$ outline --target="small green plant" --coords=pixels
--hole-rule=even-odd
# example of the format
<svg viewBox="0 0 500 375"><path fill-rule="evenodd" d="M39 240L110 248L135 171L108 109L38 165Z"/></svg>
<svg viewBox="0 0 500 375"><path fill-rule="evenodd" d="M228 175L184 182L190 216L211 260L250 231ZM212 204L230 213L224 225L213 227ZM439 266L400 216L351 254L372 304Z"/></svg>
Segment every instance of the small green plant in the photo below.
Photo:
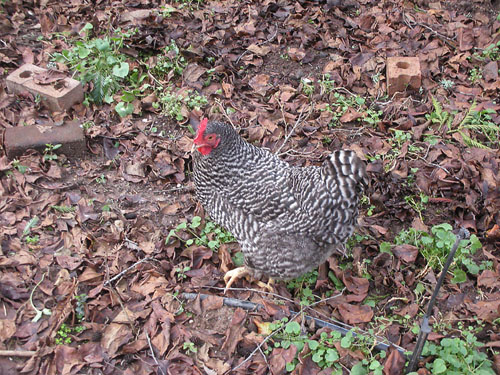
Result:
<svg viewBox="0 0 500 375"><path fill-rule="evenodd" d="M472 83L476 83L482 79L483 78L482 74L482 70L480 68L474 67L469 72L469 79L471 82Z"/></svg>
<svg viewBox="0 0 500 375"><path fill-rule="evenodd" d="M455 85L454 81L446 79L442 79L440 82L441 87L446 90L451 90L454 86Z"/></svg>
<svg viewBox="0 0 500 375"><path fill-rule="evenodd" d="M187 354L192 353L194 354L197 353L197 348L194 343L190 342L191 341L187 341L183 343L183 349Z"/></svg>
<svg viewBox="0 0 500 375"><path fill-rule="evenodd" d="M155 65L151 70L152 75L162 80L166 78L172 73L178 76L182 75L184 70L187 65L186 59L182 56L179 49L174 40L172 40L171 43L162 49L160 54Z"/></svg>
<svg viewBox="0 0 500 375"><path fill-rule="evenodd" d="M206 97L200 94L195 93L193 90L186 90L181 94L174 92L172 88L163 89L158 87L157 91L158 97L158 101L153 103L153 108L160 110L162 114L181 122L185 117L186 113L193 109L199 110L209 102Z"/></svg>
<svg viewBox="0 0 500 375"><path fill-rule="evenodd" d="M314 289L317 279L318 275L318 271L314 270L305 274L300 277L293 279L287 282L287 288L294 291L294 297L299 298L301 306L308 306L315 302L315 298L312 289Z"/></svg>
<svg viewBox="0 0 500 375"><path fill-rule="evenodd" d="M106 176L103 174L101 174L101 175L95 178L95 181L99 184L105 184L107 180L106 181Z"/></svg>
<svg viewBox="0 0 500 375"><path fill-rule="evenodd" d="M197 216L194 216L191 223L185 222L180 223L176 228L171 230L166 238L165 243L168 244L171 238L175 237L184 242L186 246L190 246L194 244L208 247L214 251L217 251L221 244L228 243L236 241L232 234L212 222L207 220L202 228L201 223L201 217ZM185 235L181 237L181 232L187 233L188 239L184 239Z"/></svg>
<svg viewBox="0 0 500 375"><path fill-rule="evenodd" d="M83 123L82 126L85 131L87 131L95 125L96 124L92 121L87 121Z"/></svg>
<svg viewBox="0 0 500 375"><path fill-rule="evenodd" d="M91 90L84 103L88 105L91 102L98 104L114 102L113 95L120 90L122 83L129 73L129 65L126 61L127 57L120 52L125 43L125 39L134 34L134 30L126 32L119 30L115 31L114 35L91 39L88 37L93 28L92 24L88 23L82 28L80 33L85 35L81 40L77 40L72 48L53 54L53 60L67 65L72 70L76 72L76 79L80 80L83 84L91 84ZM118 109L121 115L130 111L131 103L122 103Z"/></svg>
<svg viewBox="0 0 500 375"><path fill-rule="evenodd" d="M332 139L331 138L327 136L323 136L322 141L323 144L325 145L329 145L332 141Z"/></svg>
<svg viewBox="0 0 500 375"><path fill-rule="evenodd" d="M63 144L54 144L56 145L49 144L44 145L46 146L43 152L43 159L46 161L50 161L57 160L58 158L58 156L53 152L63 146L61 145Z"/></svg>
<svg viewBox="0 0 500 375"><path fill-rule="evenodd" d="M71 327L65 323L63 323L59 329L56 334L55 341L56 345L64 345L71 344L72 340L71 335L83 332L85 328L86 327L82 326Z"/></svg>
<svg viewBox="0 0 500 375"><path fill-rule="evenodd" d="M310 79L306 78L302 78L301 81L302 87L301 91L307 96L311 98L315 91L314 82Z"/></svg>
<svg viewBox="0 0 500 375"><path fill-rule="evenodd" d="M76 208L72 206L60 205L52 205L49 207L60 213L71 213L76 211Z"/></svg>
<svg viewBox="0 0 500 375"><path fill-rule="evenodd" d="M85 316L85 304L88 298L87 294L82 293L84 294L75 295L76 303L75 309L77 321L80 322L84 320ZM74 327L78 329L80 327Z"/></svg>
<svg viewBox="0 0 500 375"><path fill-rule="evenodd" d="M187 275L184 273L191 270L192 269L188 266L182 266L184 267L179 267L175 269L175 271L177 275L177 279L180 281L181 281L187 278Z"/></svg>
<svg viewBox="0 0 500 375"><path fill-rule="evenodd" d="M469 147L473 147L486 149L492 147L499 147L500 126L493 121L493 115L497 112L493 109L486 109L479 111L475 111L476 104L475 100L468 109L463 119L456 127L452 128L452 123L457 113L450 113L444 110L439 102L432 96L432 101L434 109L432 113L426 115L426 119L430 121L434 124L439 124L438 132L444 124L448 129L447 134L459 133L465 144Z"/></svg>
<svg viewBox="0 0 500 375"><path fill-rule="evenodd" d="M23 174L27 172L29 168L27 166L21 165L20 161L16 159L15 158L12 162L12 166L16 169L21 173Z"/></svg>
<svg viewBox="0 0 500 375"><path fill-rule="evenodd" d="M24 238L27 244L36 245L39 241L39 235L34 235L32 236L27 236Z"/></svg>
<svg viewBox="0 0 500 375"><path fill-rule="evenodd" d="M28 221L28 222L23 230L23 237L24 237L28 236L31 232L31 229L35 227L38 223L39 222L39 218L36 216L32 218Z"/></svg>
<svg viewBox="0 0 500 375"><path fill-rule="evenodd" d="M64 323L63 323L60 328L57 332L56 334L55 343L58 345L70 344L72 340L71 339L70 334L71 336L72 331L71 327L70 327Z"/></svg>
<svg viewBox="0 0 500 375"><path fill-rule="evenodd" d="M421 221L424 222L423 218L422 213L426 209L426 205L429 201L429 197L422 192L420 192L418 198L414 195L405 196L404 198L407 204L418 214Z"/></svg>
<svg viewBox="0 0 500 375"><path fill-rule="evenodd" d="M380 122L383 111L375 109L370 106L367 106L366 101L364 98L357 95L346 96L337 92L333 93L334 104L327 104L323 111L331 112L333 116L329 126L339 126L341 117L348 112L349 108L353 108L354 110L363 114L364 115L355 120L359 122L364 122L374 127ZM331 87L332 91L333 87Z"/></svg>
<svg viewBox="0 0 500 375"><path fill-rule="evenodd" d="M495 42L497 43L493 43L488 46L479 54L475 53L474 56L475 57L483 61L487 59L491 60L492 61L500 61L500 41Z"/></svg>
<svg viewBox="0 0 500 375"><path fill-rule="evenodd" d="M476 103L473 101L467 112L463 119L456 128L452 129L450 123L448 129L448 134L450 134L458 132L467 146L486 149L492 147L499 147L500 125L493 122L492 115L497 113L494 109L487 109L480 111L475 111ZM484 143L477 138L478 136L484 138ZM474 137L469 133L471 132L475 133Z"/></svg>
<svg viewBox="0 0 500 375"><path fill-rule="evenodd" d="M460 335L463 337L447 338L443 338L439 344L427 342L421 354L426 357L432 356L435 360L427 362L426 367L434 374L449 374L494 375L495 373L492 367L492 363L484 352L478 350L483 346L472 332L466 330Z"/></svg>
<svg viewBox="0 0 500 375"><path fill-rule="evenodd" d="M394 241L396 245L409 244L418 247L422 256L426 259L428 266L435 270L441 271L445 261L455 241L456 237L452 231L452 226L446 222L432 227L429 233L412 228L402 231L396 236ZM450 268L454 276L451 282L458 283L465 282L467 278L465 270L472 275L477 275L481 270L488 269L492 267L491 261L484 261L478 264L471 258L482 246L477 236L473 234L469 239L461 241L455 255L454 260ZM380 245L380 251L387 251L391 249L391 244L383 241Z"/></svg>
<svg viewBox="0 0 500 375"><path fill-rule="evenodd" d="M331 93L334 90L335 86L335 81L331 79L331 75L329 74L324 74L320 80L319 79L320 90L320 94L322 95Z"/></svg>
<svg viewBox="0 0 500 375"><path fill-rule="evenodd" d="M286 372L293 372L298 364L298 353L302 352L306 344L310 351L304 356L310 356L313 362L322 369L332 369L332 374L339 375L343 374L343 368L340 362L340 354L335 345L339 341L342 348L354 351L358 350L362 352L365 358L353 366L351 370L351 374L367 374L369 370L371 374L378 375L383 375L383 366L381 363L386 356L386 352L376 352L374 348L377 342L368 337L355 335L350 331L343 338L340 332L336 331L322 331L316 339L312 339L302 332L300 324L295 321L288 322L288 318L283 318L282 320L271 323L269 326L272 332L276 332L273 336L274 341L273 348L282 348L287 349L293 344L297 349L297 353L294 359L286 365ZM265 353L270 354L272 348L268 348Z"/></svg>
<svg viewBox="0 0 500 375"><path fill-rule="evenodd" d="M427 120L434 124L439 124L439 131L444 124L450 127L453 120L453 115L451 115L447 111L443 110L441 103L432 95L431 98L434 110L430 114L426 114L425 116Z"/></svg>

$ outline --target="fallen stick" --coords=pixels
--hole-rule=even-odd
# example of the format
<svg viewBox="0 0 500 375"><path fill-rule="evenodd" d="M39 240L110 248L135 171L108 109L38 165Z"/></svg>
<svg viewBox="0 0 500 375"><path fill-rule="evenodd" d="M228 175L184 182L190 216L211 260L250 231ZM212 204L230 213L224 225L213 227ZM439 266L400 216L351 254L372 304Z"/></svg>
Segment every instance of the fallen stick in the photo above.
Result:
<svg viewBox="0 0 500 375"><path fill-rule="evenodd" d="M0 350L0 356L3 357L30 357L34 356L37 352L36 351L20 350Z"/></svg>

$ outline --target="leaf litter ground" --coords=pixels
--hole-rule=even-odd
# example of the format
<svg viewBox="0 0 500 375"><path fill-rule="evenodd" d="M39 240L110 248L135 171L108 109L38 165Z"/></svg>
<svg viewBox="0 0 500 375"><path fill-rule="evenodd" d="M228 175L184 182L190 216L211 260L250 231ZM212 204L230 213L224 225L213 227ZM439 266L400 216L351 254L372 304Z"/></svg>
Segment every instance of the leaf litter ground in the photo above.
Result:
<svg viewBox="0 0 500 375"><path fill-rule="evenodd" d="M9 373L48 374L64 373L153 374L223 373L240 366L234 373L283 373L287 363L298 357L297 372L315 374L321 371L307 346L299 354L295 345L273 349L272 340L262 345L262 351L249 356L269 333L266 323L290 316L289 311L325 299L304 313L323 319L334 319L378 334L411 351L416 341L414 322L419 320L440 270L429 268L418 247L408 243L390 247L393 255L381 251L380 243L393 243L401 231L412 228L429 232L433 226L443 223L465 227L477 235L483 246L474 256L474 264L489 264L476 273L467 273L461 283L453 283L451 273L438 299L431 342L457 334L463 327L472 326L495 364L499 364L498 345L500 206L498 132L489 137L464 126L462 133L447 130L459 128L475 100L475 111L490 114L492 123L500 123L498 57L476 58L483 49L499 40L494 2L365 2L341 2L338 8L322 2L222 2L157 4L143 1L132 4L101 2L96 6L75 2L64 4L49 1L42 7L17 1L2 3L0 114L0 128L29 125L50 126L76 117L85 124L89 154L82 158L59 155L55 161L31 151L15 162L0 156L0 244L1 350L17 350L17 356L3 352L0 367ZM295 165L317 164L331 151L344 146L353 149L369 163L371 185L361 210L360 229L347 258L333 257L312 276L290 286L278 284L275 291L281 296L263 294L245 279L227 296L264 305L264 309L252 312L222 305L222 273L234 267L237 243L221 244L215 252L206 246L185 244L194 234L184 229L167 244L168 233L182 222L204 214L194 198L191 177L189 121L203 115L232 122L246 139L268 148ZM5 90L5 77L24 62L47 66L53 54L69 48L85 24L91 22L95 35L105 35L113 29L135 30L121 49L132 69L148 77L136 86L132 115L120 119L111 105L78 105L67 113L50 114L33 95L11 96ZM152 105L160 93L150 88L159 80L150 74L160 52L174 40L186 60L183 75L158 78L178 92L194 90L209 99L202 112L183 103L178 109L182 119L174 121L169 113ZM395 55L414 55L420 58L423 80L421 90L399 98L385 97L385 57ZM366 352L336 345L345 370L367 356ZM392 353L385 363L386 373L400 373L401 364ZM211 294L210 298L185 302L181 297L184 292ZM323 332L312 324L302 325L314 340ZM472 148L467 137L490 148Z"/></svg>

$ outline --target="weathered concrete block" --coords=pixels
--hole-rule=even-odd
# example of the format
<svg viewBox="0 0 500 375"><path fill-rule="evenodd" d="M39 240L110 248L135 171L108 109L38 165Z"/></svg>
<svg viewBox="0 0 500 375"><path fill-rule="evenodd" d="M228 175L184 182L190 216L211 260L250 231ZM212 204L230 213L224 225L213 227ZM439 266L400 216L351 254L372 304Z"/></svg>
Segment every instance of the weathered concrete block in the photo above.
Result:
<svg viewBox="0 0 500 375"><path fill-rule="evenodd" d="M388 95L393 96L396 92L404 93L408 87L419 90L421 83L421 78L420 63L418 57L388 57L386 66L387 86Z"/></svg>
<svg viewBox="0 0 500 375"><path fill-rule="evenodd" d="M73 105L82 102L84 98L83 88L80 82L68 77L46 84L37 83L35 79L37 75L51 75L49 70L30 64L26 64L21 67L10 74L6 80L8 91L14 94L17 94L28 91L34 94L39 94L44 102L51 111L63 111L68 109Z"/></svg>
<svg viewBox="0 0 500 375"><path fill-rule="evenodd" d="M11 159L15 158L21 155L28 149L35 149L42 153L48 143L53 145L60 144L63 145L54 152L58 153L62 153L68 156L80 156L84 154L86 149L86 144L83 130L78 121L73 121L60 126L46 126L36 125L19 127L7 128L4 135L4 145L7 157Z"/></svg>

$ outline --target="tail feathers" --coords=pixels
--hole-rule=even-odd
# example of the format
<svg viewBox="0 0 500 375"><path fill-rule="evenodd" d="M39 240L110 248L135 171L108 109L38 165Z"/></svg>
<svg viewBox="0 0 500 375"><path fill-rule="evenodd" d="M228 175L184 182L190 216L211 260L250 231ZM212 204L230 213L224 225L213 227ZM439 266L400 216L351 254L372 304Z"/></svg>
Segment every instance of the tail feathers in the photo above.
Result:
<svg viewBox="0 0 500 375"><path fill-rule="evenodd" d="M335 177L339 183L339 185L355 186L357 191L363 191L366 186L368 186L369 181L365 164L360 158L358 158L354 151L348 150L339 150L332 153L323 163L323 167L327 173Z"/></svg>

